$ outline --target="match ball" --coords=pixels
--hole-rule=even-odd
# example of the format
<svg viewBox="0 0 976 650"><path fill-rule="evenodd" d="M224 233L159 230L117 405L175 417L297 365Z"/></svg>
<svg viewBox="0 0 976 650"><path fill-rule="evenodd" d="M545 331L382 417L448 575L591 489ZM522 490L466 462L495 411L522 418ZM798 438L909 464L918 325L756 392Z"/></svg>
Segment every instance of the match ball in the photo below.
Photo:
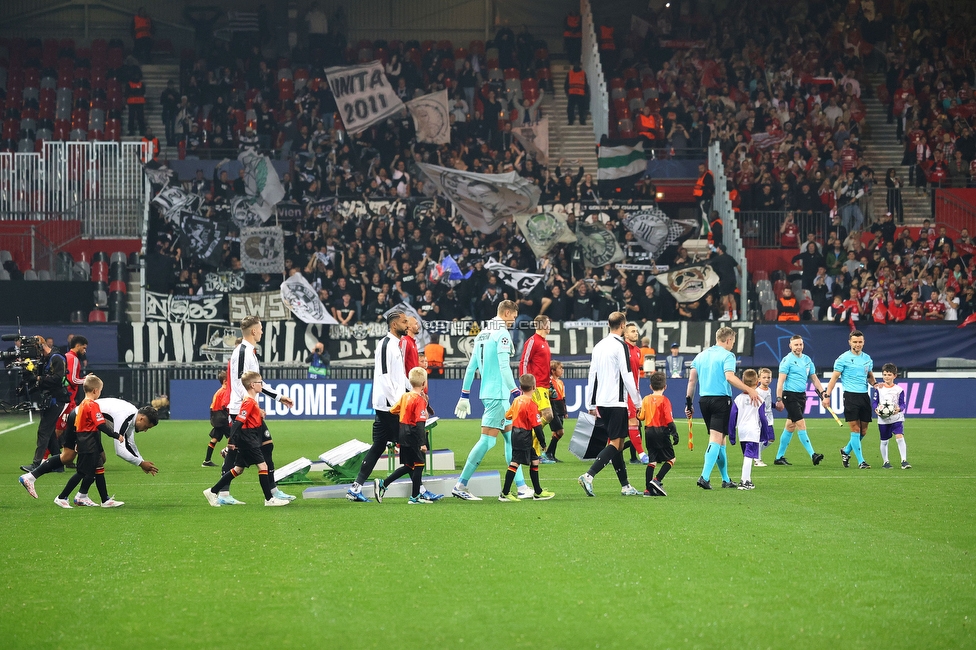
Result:
<svg viewBox="0 0 976 650"><path fill-rule="evenodd" d="M878 411L879 416L886 419L892 417L895 413L896 406L890 402L884 402L879 405Z"/></svg>

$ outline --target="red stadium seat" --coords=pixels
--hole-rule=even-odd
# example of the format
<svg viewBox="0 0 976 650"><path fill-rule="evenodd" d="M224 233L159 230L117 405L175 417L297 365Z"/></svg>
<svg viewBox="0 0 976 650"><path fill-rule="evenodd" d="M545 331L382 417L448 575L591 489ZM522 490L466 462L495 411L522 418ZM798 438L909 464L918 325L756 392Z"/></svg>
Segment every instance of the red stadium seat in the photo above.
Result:
<svg viewBox="0 0 976 650"><path fill-rule="evenodd" d="M779 298L783 292L784 288L788 286L787 280L777 280L773 285L773 290L776 297Z"/></svg>
<svg viewBox="0 0 976 650"><path fill-rule="evenodd" d="M89 312L88 318L88 322L93 323L107 323L107 316L105 312L98 309L95 309Z"/></svg>
<svg viewBox="0 0 976 650"><path fill-rule="evenodd" d="M764 312L764 320L767 322L775 322L777 319L778 313L776 309L771 309Z"/></svg>
<svg viewBox="0 0 976 650"><path fill-rule="evenodd" d="M768 273L764 270L757 270L752 273L754 283L755 282L759 282L763 280L768 280Z"/></svg>
<svg viewBox="0 0 976 650"><path fill-rule="evenodd" d="M621 88L621 89L625 88L625 81L621 78L614 77L610 80L609 84L609 88L613 89L616 88Z"/></svg>
<svg viewBox="0 0 976 650"><path fill-rule="evenodd" d="M91 281L96 282L108 282L108 266L105 262L101 261L100 262L96 262L91 265Z"/></svg>
<svg viewBox="0 0 976 650"><path fill-rule="evenodd" d="M124 294L127 293L127 287L126 283L120 280L116 280L109 284L109 292L120 292Z"/></svg>

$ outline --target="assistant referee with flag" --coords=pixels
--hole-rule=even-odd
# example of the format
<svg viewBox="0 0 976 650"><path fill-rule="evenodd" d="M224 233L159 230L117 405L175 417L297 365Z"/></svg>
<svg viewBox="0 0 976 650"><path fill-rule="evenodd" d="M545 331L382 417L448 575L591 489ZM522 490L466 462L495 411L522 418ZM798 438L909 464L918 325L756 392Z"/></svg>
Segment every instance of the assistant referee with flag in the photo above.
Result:
<svg viewBox="0 0 976 650"><path fill-rule="evenodd" d="M731 387L735 387L747 394L755 405L762 403L755 389L745 385L735 374L736 362L735 356L731 351L735 344L736 334L732 328L722 327L716 333L717 344L699 353L692 363L689 373L686 401L686 417L693 417L693 400L696 384L700 381L699 407L709 432L709 444L706 450L703 469L697 483L702 489L711 490L710 475L716 464L722 475L722 488L738 488L737 484L730 480L727 469L726 442L732 402Z"/></svg>

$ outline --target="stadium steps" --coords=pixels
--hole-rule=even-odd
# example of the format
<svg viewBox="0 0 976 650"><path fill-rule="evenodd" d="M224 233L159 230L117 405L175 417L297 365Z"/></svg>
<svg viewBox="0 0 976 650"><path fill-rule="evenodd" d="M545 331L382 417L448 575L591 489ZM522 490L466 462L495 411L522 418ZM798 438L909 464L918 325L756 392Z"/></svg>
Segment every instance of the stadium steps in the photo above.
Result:
<svg viewBox="0 0 976 650"><path fill-rule="evenodd" d="M140 285L138 271L130 276L130 280L127 284L127 291L126 314L129 322L136 323L142 321L141 309L142 289Z"/></svg>
<svg viewBox="0 0 976 650"><path fill-rule="evenodd" d="M563 89L565 77L570 67L566 61L553 62L551 68L553 83L555 91L547 94L543 101L544 115L549 118L550 130L550 168L554 169L556 163L562 158L566 161L560 171L576 174L577 168L571 162L580 158L586 173L591 173L596 179L597 163L595 140L591 119L587 121L587 125L583 126L578 122L572 126L567 125L567 98Z"/></svg>
<svg viewBox="0 0 976 650"><path fill-rule="evenodd" d="M142 66L143 78L146 90L145 118L147 127L152 129L153 133L160 141L160 160L175 160L178 156L177 147L166 147L165 136L165 131L161 116L160 95L166 87L168 80L173 80L179 88L179 63L162 63L160 64L150 64ZM127 141L139 141L141 137L123 137ZM125 124L127 129L127 113Z"/></svg>
<svg viewBox="0 0 976 650"><path fill-rule="evenodd" d="M875 170L875 178L878 184L873 196L874 215L878 218L886 212L886 198L885 177L889 168L896 168L903 184L902 197L904 208L905 226L921 227L923 219L931 218L931 202L928 194L916 196L914 188L907 187L909 168L901 164L904 154L904 145L898 143L896 125L887 123L887 109L876 96L874 89L885 83L883 72L868 75L870 88L862 88L862 98L865 104L866 116L864 122L868 129L863 129L866 136L862 140L865 161Z"/></svg>

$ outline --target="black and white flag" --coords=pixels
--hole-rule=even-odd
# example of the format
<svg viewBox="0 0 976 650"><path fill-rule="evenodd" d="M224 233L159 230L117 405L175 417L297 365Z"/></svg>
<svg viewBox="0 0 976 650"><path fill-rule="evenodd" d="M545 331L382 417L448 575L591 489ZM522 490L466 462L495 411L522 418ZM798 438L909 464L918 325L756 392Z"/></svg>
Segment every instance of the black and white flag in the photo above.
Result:
<svg viewBox="0 0 976 650"><path fill-rule="evenodd" d="M283 233L280 226L241 228L240 239L241 260L244 271L248 273L260 273L277 274L284 273L284 252Z"/></svg>
<svg viewBox="0 0 976 650"><path fill-rule="evenodd" d="M391 86L385 74L382 63L377 60L368 63L350 66L326 68L325 72L337 106L343 125L348 133L352 135L359 134L373 124L382 121L404 109L404 105Z"/></svg>
<svg viewBox="0 0 976 650"><path fill-rule="evenodd" d="M577 221L577 234L578 242L583 258L586 267L599 267L623 261L625 256L612 231L608 230L605 225L601 223L591 224Z"/></svg>
<svg viewBox="0 0 976 650"><path fill-rule="evenodd" d="M539 274L531 273L514 269L494 260L488 260L484 266L487 270L496 274L501 281L524 294L530 293L544 278L544 274Z"/></svg>
<svg viewBox="0 0 976 650"><path fill-rule="evenodd" d="M295 273L284 281L280 288L281 299L298 319L308 324L339 324L320 300L317 292L300 273Z"/></svg>
<svg viewBox="0 0 976 650"><path fill-rule="evenodd" d="M229 270L231 271L209 272L204 275L204 284L205 292L210 293L222 293L239 292L243 290L245 285L245 281L244 272L240 270Z"/></svg>
<svg viewBox="0 0 976 650"><path fill-rule="evenodd" d="M186 243L187 252L193 260L211 267L219 267L222 257L224 240L228 232L227 225L203 217L198 214L181 211L181 223L180 228L185 238L182 242Z"/></svg>
<svg viewBox="0 0 976 650"><path fill-rule="evenodd" d="M163 188L152 200L152 204L156 205L165 219L180 226L180 212L186 212L193 213L197 212L202 200L198 195L188 193L178 186L171 186Z"/></svg>
<svg viewBox="0 0 976 650"><path fill-rule="evenodd" d="M450 144L450 127L447 89L441 91L422 96L406 102L406 106L413 120L418 141L422 143L441 144Z"/></svg>
<svg viewBox="0 0 976 650"><path fill-rule="evenodd" d="M719 283L717 274L709 264L693 264L672 269L665 273L659 274L654 277L668 289L678 303L687 303L699 300Z"/></svg>
<svg viewBox="0 0 976 650"><path fill-rule="evenodd" d="M249 209L260 218L261 223L267 222L273 214L275 205L284 198L284 190L277 173L267 156L261 155L250 149L246 149L237 156L244 168L245 200L249 205Z"/></svg>
<svg viewBox="0 0 976 650"><path fill-rule="evenodd" d="M655 259L669 246L680 242L690 234L691 230L686 223L670 219L665 213L655 206L648 206L643 209L627 213L623 220L624 226L633 233L638 242L648 253L651 259Z"/></svg>
<svg viewBox="0 0 976 650"><path fill-rule="evenodd" d="M549 156L549 123L548 118L542 118L533 124L513 125L512 133L529 156L534 157L541 165L547 165Z"/></svg>
<svg viewBox="0 0 976 650"><path fill-rule="evenodd" d="M435 187L448 198L467 223L473 228L484 233L493 233L502 225L510 222L516 214L531 212L536 208L540 197L540 188L513 171L505 174L480 174L421 163L419 167Z"/></svg>

